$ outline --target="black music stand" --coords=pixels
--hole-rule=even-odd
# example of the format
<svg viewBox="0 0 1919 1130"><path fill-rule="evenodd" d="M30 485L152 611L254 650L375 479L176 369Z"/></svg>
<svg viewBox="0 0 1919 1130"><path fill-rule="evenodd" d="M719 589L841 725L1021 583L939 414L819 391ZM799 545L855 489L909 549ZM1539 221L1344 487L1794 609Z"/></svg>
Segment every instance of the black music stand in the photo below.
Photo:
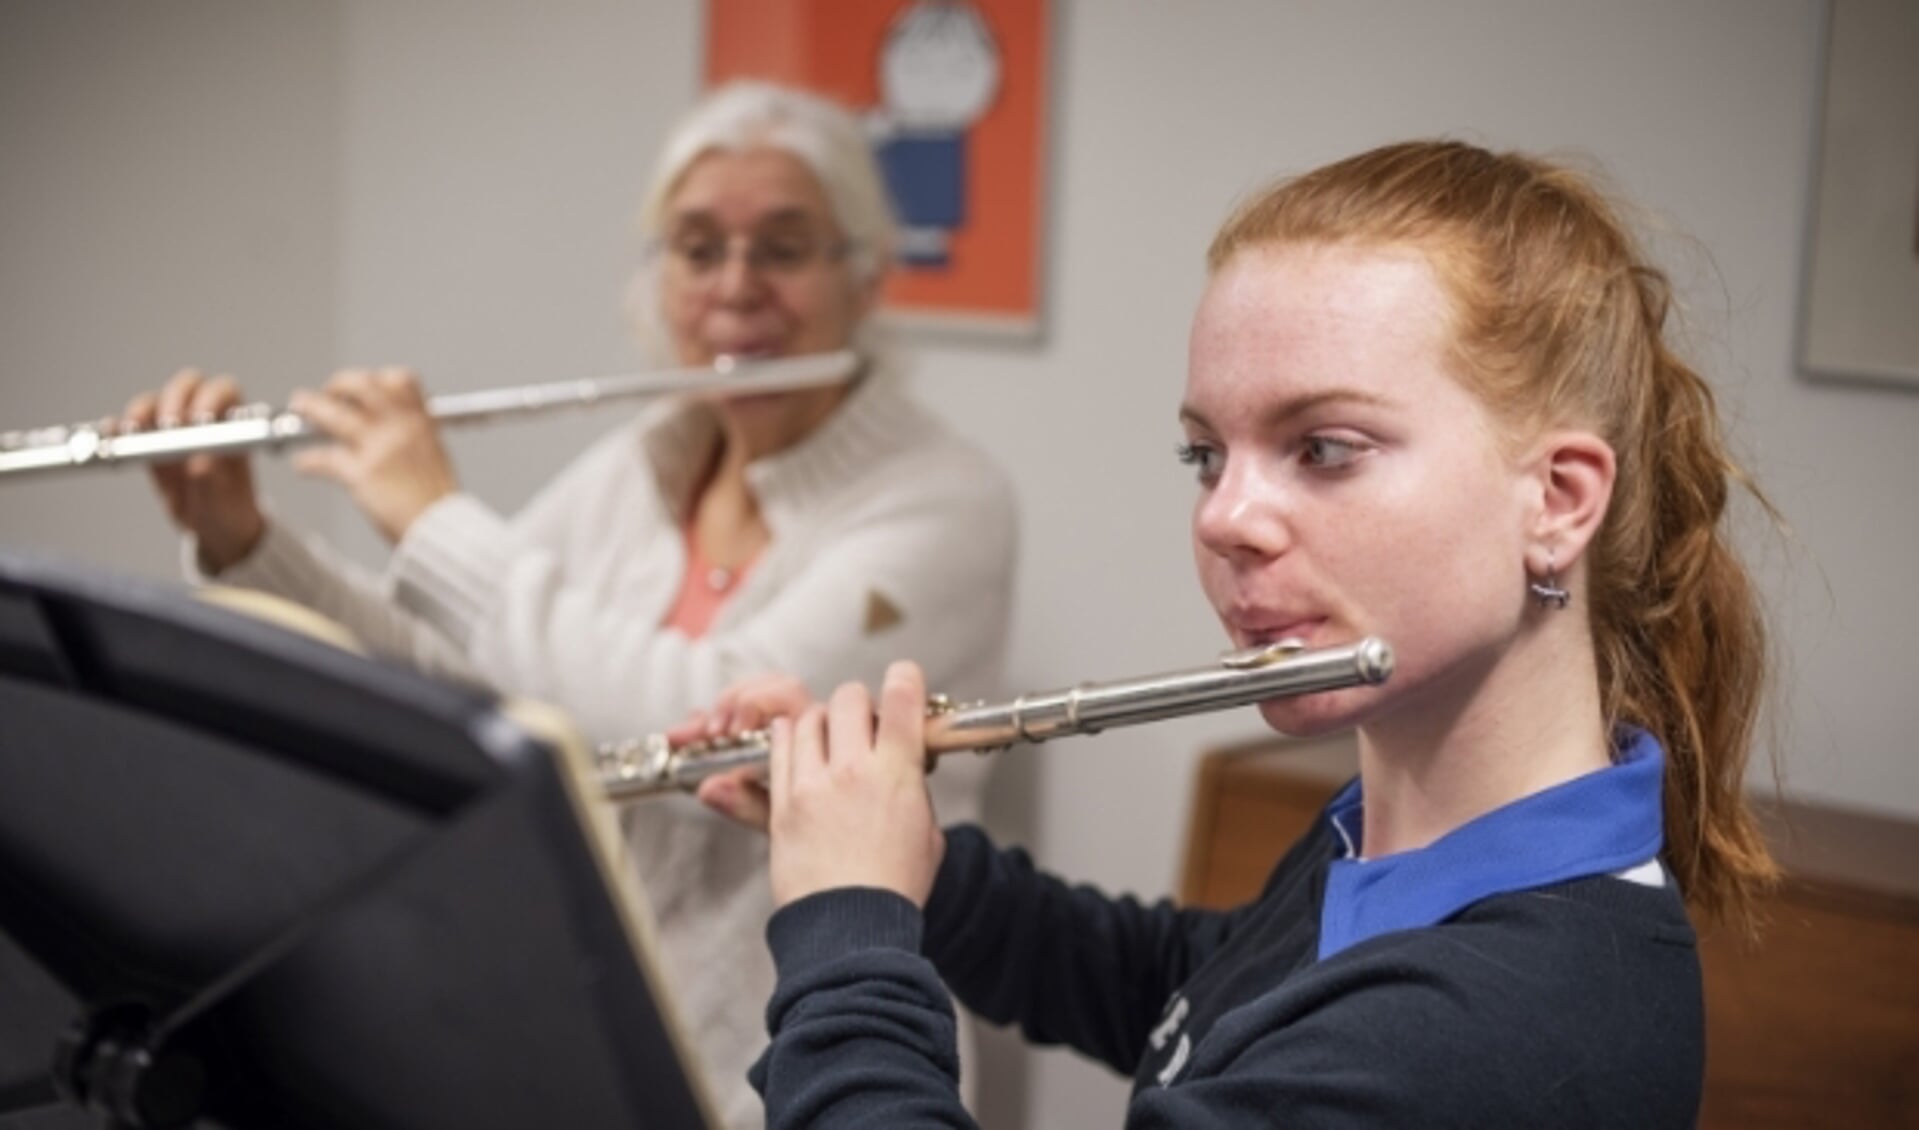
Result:
<svg viewBox="0 0 1919 1130"><path fill-rule="evenodd" d="M700 1127L710 1109L684 1071L656 985L645 912L621 895L605 804L590 802L584 755L561 739L540 739L491 699L201 601L180 588L131 581L0 550L0 1127L192 1126L437 1130Z"/></svg>

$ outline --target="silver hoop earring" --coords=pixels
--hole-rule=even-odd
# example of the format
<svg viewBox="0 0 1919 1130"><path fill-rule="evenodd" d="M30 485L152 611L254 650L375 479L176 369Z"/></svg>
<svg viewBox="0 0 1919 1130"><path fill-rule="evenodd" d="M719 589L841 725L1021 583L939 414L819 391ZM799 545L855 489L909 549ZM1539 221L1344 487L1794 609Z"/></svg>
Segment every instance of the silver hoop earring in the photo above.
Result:
<svg viewBox="0 0 1919 1130"><path fill-rule="evenodd" d="M1543 581L1529 580L1529 589L1533 597L1541 606L1564 610L1569 605L1570 592L1559 585L1553 556L1549 551L1549 561L1546 576Z"/></svg>

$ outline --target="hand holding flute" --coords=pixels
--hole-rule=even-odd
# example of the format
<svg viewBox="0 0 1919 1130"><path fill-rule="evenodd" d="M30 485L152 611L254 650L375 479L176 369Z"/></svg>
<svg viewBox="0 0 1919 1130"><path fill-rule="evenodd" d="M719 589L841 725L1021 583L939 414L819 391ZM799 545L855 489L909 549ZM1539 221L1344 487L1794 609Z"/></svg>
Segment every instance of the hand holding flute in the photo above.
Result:
<svg viewBox="0 0 1919 1130"><path fill-rule="evenodd" d="M397 543L414 520L434 503L458 490L458 482L415 375L410 369L341 369L320 391L298 390L291 396L290 409L325 433L330 442L301 449L291 457L295 469L344 484L361 510L390 543ZM198 453L179 461L152 463L150 474L175 525L196 537L202 570L215 575L248 556L266 527L247 456ZM122 428L130 432L224 418L243 403L238 385L231 376L207 377L197 369L184 369L157 392L136 396L126 409Z"/></svg>
<svg viewBox="0 0 1919 1130"><path fill-rule="evenodd" d="M264 534L265 519L260 506L248 456L199 453L177 461L151 463L148 473L175 527L194 536L201 570L214 576L248 556ZM139 393L127 404L116 432L123 434L172 427L184 422L224 418L242 403L239 385L231 375L207 377L198 369L179 370L159 391Z"/></svg>
<svg viewBox="0 0 1919 1130"><path fill-rule="evenodd" d="M403 367L385 367L377 369L346 369L335 373L320 391L296 390L289 407L324 431L332 442L299 450L291 458L299 472L331 479L347 488L356 504L390 544L396 544L416 519L434 504L460 489L436 422L429 412L416 373Z"/></svg>
<svg viewBox="0 0 1919 1130"><path fill-rule="evenodd" d="M715 712L731 709L741 721L769 717L770 755L763 785L757 768L740 768L701 783L699 799L731 818L767 830L770 836L770 881L776 907L836 887L868 887L896 892L923 907L944 853L944 840L926 786L927 763L924 736L927 702L925 679L917 664L905 660L889 666L876 703L864 685L842 684L826 703L811 702L796 680L760 680L735 689Z"/></svg>
<svg viewBox="0 0 1919 1130"><path fill-rule="evenodd" d="M245 451L296 446L295 468L341 482L387 541L397 544L421 513L460 488L439 432L443 424L474 422L623 400L689 394L724 401L728 396L797 393L842 385L860 370L859 355L843 349L748 361L723 353L688 367L485 390L425 398L413 370L397 367L339 370L319 392L298 391L286 412L242 403L238 384L228 375L209 379L198 369L181 370L159 391L135 396L118 421L0 433L0 478L146 462L155 466L154 481L175 524L199 539L202 569L212 575L248 556L265 530Z"/></svg>
<svg viewBox="0 0 1919 1130"><path fill-rule="evenodd" d="M813 702L804 685L790 676L769 676L746 681L723 694L711 710L654 739L602 749L602 782L613 801L632 800L698 784L700 800L731 818L772 833L777 904L838 886L881 887L921 903L941 856L921 832L925 776L939 752L988 750L1202 712L1380 684L1389 679L1395 661L1387 643L1371 636L1347 645L1310 649L1288 638L1225 654L1214 665L1022 695L1010 702L957 705L942 699L930 710L922 675L912 664L895 664L888 672L877 715L866 689L843 685L825 708ZM921 784L915 790L900 787L902 773ZM836 800L818 794L842 790L852 799ZM890 711L912 711L889 722ZM794 861L781 873L780 856Z"/></svg>

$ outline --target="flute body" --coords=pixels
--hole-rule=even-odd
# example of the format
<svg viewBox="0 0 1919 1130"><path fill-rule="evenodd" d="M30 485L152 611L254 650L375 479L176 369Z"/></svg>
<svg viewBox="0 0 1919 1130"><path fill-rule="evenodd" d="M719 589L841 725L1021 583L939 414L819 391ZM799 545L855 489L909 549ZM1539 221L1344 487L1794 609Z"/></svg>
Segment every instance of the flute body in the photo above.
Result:
<svg viewBox="0 0 1919 1130"><path fill-rule="evenodd" d="M428 413L444 424L475 423L502 417L590 406L603 402L693 392L780 392L828 385L849 379L859 369L859 357L849 350L749 362L722 356L711 366L563 381L434 396L428 400ZM136 432L115 432L108 423L83 423L0 433L0 478L144 462L172 460L200 453L234 454L254 450L275 451L327 438L324 433L297 414L256 403L236 410L223 419Z"/></svg>
<svg viewBox="0 0 1919 1130"><path fill-rule="evenodd" d="M1093 683L1021 696L1008 703L955 705L937 699L929 705L925 736L929 765L938 754L963 750L994 752L1019 742L1033 742L1252 704L1272 699L1382 683L1392 674L1393 654L1386 642L1369 637L1350 645L1308 650L1293 640L1227 654L1212 666L1106 683ZM695 787L706 778L745 766L764 765L771 749L769 732L763 730L675 747L662 735L600 747L599 779L607 799L619 802Z"/></svg>

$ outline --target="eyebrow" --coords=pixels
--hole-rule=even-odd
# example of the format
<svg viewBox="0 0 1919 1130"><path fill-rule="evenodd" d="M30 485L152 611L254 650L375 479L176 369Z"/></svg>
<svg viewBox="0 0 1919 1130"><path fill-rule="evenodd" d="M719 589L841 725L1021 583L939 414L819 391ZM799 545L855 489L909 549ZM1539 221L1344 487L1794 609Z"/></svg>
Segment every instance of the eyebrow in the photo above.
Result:
<svg viewBox="0 0 1919 1130"><path fill-rule="evenodd" d="M776 210L756 219L751 228L756 231L795 224L813 224L819 220L814 213L802 207L792 206ZM668 227L677 228L696 226L720 227L720 222L712 211L704 209L694 209L672 215Z"/></svg>
<svg viewBox="0 0 1919 1130"><path fill-rule="evenodd" d="M1261 413L1258 423L1264 427L1274 427L1326 406L1347 403L1383 408L1391 407L1391 401L1372 393L1354 389L1329 389L1307 394L1287 400ZM1189 423L1208 430L1217 430L1193 404L1182 402L1177 417L1184 423Z"/></svg>

